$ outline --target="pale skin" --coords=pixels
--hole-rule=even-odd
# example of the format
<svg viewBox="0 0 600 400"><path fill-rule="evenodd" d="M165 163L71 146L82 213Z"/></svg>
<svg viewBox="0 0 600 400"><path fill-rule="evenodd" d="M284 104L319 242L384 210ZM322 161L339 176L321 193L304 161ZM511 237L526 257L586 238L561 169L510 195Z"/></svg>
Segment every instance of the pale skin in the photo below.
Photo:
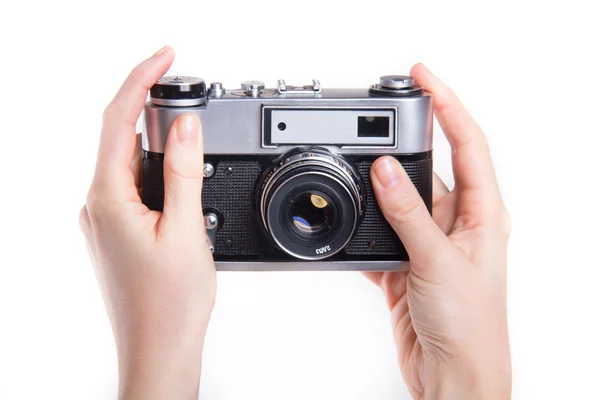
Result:
<svg viewBox="0 0 600 400"><path fill-rule="evenodd" d="M204 338L216 296L215 265L205 240L201 200L203 156L201 125L194 116L180 116L169 133L165 156L165 202L163 213L149 210L140 200L140 148L135 126L150 88L169 68L174 58L173 49L165 47L135 68L105 111L95 174L80 220L114 333L119 363L119 399L196 399L198 395ZM485 136L453 93L420 63L410 72L417 82L434 95L436 115L451 145L456 187L452 192L435 176L433 219L429 214L414 187L399 163L388 157L382 157L373 165L371 176L377 199L384 214L407 248L411 259L409 272L367 272L368 277L383 290L390 310L400 369L414 399L510 399L511 375L506 316L506 257L510 221L499 192Z"/></svg>

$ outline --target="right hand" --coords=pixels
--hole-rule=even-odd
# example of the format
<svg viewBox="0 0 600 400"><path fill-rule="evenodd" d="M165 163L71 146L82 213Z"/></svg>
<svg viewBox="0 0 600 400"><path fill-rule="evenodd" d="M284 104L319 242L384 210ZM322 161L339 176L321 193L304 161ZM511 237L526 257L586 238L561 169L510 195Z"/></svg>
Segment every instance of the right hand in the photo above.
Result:
<svg viewBox="0 0 600 400"><path fill-rule="evenodd" d="M507 244L510 228L510 218L502 202L485 136L452 91L419 63L410 71L415 81L433 94L435 114L451 145L456 188L450 192L437 176L434 186L433 219L429 214L415 187L399 163L391 157L382 157L373 164L371 175L374 190L381 210L406 247L410 257L410 271L366 273L368 277L383 289L391 312L399 363L405 380L414 399L506 399L510 397L511 373L506 308L506 280Z"/></svg>

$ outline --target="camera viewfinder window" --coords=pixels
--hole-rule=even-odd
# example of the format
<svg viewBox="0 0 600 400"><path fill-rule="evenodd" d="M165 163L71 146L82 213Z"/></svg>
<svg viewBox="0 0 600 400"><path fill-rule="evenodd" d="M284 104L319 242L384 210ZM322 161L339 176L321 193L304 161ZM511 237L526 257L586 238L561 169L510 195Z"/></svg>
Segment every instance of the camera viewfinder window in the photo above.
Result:
<svg viewBox="0 0 600 400"><path fill-rule="evenodd" d="M359 116L358 119L358 137L389 137L389 117L373 116L365 116L367 117Z"/></svg>

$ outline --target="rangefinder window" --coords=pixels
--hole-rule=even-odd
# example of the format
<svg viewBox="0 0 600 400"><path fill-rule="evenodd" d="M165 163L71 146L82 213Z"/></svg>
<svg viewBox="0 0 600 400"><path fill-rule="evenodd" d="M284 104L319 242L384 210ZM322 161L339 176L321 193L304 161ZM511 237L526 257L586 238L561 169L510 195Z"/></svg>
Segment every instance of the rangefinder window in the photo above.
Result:
<svg viewBox="0 0 600 400"><path fill-rule="evenodd" d="M389 137L389 117L371 116L358 116L358 137Z"/></svg>

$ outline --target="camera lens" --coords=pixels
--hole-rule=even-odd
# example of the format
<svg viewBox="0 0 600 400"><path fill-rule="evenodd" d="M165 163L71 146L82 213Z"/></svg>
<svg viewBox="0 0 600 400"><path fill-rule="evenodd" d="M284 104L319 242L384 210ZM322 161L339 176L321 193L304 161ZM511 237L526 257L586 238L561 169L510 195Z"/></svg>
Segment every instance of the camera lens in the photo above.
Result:
<svg viewBox="0 0 600 400"><path fill-rule="evenodd" d="M265 230L269 233L273 242L283 251L296 258L308 260L317 260L332 256L343 249L350 240L361 221L365 206L363 197L364 189L358 175L348 163L341 158L321 149L302 150L298 149L285 155L269 170L265 172L265 177L258 189L259 210Z"/></svg>

